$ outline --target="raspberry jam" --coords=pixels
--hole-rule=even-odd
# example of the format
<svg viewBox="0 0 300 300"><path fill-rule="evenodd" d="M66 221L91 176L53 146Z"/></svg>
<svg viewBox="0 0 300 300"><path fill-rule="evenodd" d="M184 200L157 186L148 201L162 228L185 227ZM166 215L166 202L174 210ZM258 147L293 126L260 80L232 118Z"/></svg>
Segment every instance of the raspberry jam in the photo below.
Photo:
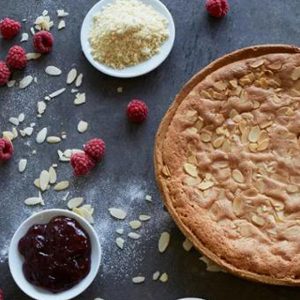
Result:
<svg viewBox="0 0 300 300"><path fill-rule="evenodd" d="M74 219L62 216L52 218L48 224L41 224L33 225L19 242L19 251L24 257L23 271L26 278L30 283L48 290L54 293L61 292L71 288L87 276L90 270L91 260L91 243L88 235L78 222Z"/></svg>

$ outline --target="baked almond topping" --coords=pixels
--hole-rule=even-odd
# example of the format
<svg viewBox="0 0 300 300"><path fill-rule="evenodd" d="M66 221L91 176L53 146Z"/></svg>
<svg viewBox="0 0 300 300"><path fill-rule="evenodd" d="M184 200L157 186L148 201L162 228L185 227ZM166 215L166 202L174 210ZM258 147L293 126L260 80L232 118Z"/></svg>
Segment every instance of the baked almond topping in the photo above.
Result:
<svg viewBox="0 0 300 300"><path fill-rule="evenodd" d="M165 188L166 200L175 210L178 217L208 249L239 269L289 282L295 280L300 283L299 247L300 241L300 53L272 53L256 58L249 58L226 65L207 75L191 87L189 93L184 92L177 99L180 104L172 111L167 114L168 121L166 125L160 149L163 165L157 167L164 175L159 177L160 182Z"/></svg>

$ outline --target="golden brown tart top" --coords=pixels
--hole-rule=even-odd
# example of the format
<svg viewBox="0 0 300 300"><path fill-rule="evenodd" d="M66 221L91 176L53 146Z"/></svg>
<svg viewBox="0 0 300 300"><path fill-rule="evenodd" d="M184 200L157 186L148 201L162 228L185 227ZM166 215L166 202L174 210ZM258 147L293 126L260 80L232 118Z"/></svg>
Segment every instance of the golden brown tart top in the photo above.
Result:
<svg viewBox="0 0 300 300"><path fill-rule="evenodd" d="M214 261L235 273L252 279L279 284L300 284L300 91L300 58L299 49L291 47L273 48L269 46L243 50L223 58L199 73L182 91L164 119L157 136L156 153L156 170L159 184L164 195L168 208L180 227L201 251Z"/></svg>

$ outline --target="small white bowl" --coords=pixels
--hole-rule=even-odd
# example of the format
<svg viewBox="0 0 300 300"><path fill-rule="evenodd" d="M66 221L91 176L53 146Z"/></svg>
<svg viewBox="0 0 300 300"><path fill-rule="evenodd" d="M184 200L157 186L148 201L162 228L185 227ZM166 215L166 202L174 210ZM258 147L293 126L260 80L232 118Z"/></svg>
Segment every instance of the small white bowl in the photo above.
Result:
<svg viewBox="0 0 300 300"><path fill-rule="evenodd" d="M9 265L10 271L16 283L22 291L32 298L40 300L68 300L77 296L87 289L90 284L92 283L98 272L101 260L101 248L97 234L91 225L86 220L74 213L67 210L59 209L51 209L42 211L31 216L22 223L15 233L12 239L9 250ZM91 242L91 268L90 272L82 281L72 288L63 292L54 294L44 289L34 286L27 281L22 270L24 260L22 255L18 252L18 244L20 240L27 232L30 227L35 224L44 224L49 222L52 218L57 216L66 216L74 219L86 230Z"/></svg>
<svg viewBox="0 0 300 300"><path fill-rule="evenodd" d="M95 60L94 59L91 53L91 49L90 44L88 39L89 35L93 22L93 18L96 13L102 10L105 6L114 2L114 0L102 0L95 4L90 10L87 14L83 22L81 29L81 43L82 49L88 61L98 70L106 74L114 77L123 78L131 78L143 75L153 70L159 66L166 59L170 53L173 47L175 39L175 27L173 18L171 14L164 4L158 0L141 0L144 4L150 5L157 11L167 18L169 24L168 28L170 33L169 37L164 43L161 47L160 52L152 57L148 60L137 65L125 68L126 69L114 69Z"/></svg>

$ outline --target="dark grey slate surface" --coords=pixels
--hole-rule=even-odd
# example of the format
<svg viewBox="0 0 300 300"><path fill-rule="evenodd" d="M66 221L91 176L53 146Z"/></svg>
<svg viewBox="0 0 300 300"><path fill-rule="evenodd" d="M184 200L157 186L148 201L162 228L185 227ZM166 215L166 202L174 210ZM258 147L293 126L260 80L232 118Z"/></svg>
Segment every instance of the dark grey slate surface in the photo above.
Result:
<svg viewBox="0 0 300 300"><path fill-rule="evenodd" d="M82 179L73 179L68 165L59 165L59 178L72 180L71 196L84 196L87 203L92 203L95 208L96 229L102 241L104 254L101 271L92 286L76 299L89 300L99 297L109 300L133 300L144 299L171 300L186 296L196 296L214 300L233 299L299 299L300 292L298 288L275 287L253 283L222 273L207 273L203 263L198 260L199 255L195 250L188 254L181 248L183 237L163 209L153 175L152 157L154 136L160 121L172 100L184 82L190 78L194 73L214 59L230 51L253 44L274 43L298 44L300 33L300 0L230 0L232 8L228 17L218 21L208 18L203 8L203 1L197 0L182 1L178 0L163 0L175 18L177 37L174 49L167 61L158 69L147 75L136 79L120 80L102 75L90 66L81 53L79 41L79 31L84 16L96 0L62 0L35 0L0 0L0 17L9 16L19 19L28 18L25 31L29 32L29 25L46 8L57 24L55 9L63 8L71 14L66 19L67 27L61 32L53 31L56 40L54 52L38 61L31 62L26 70L15 74L13 78L21 78L26 74L32 74L38 77L38 83L23 91L5 88L0 88L0 131L10 128L7 118L25 111L26 117L23 128L31 122L36 122L39 129L47 125L51 134L56 134L64 130L68 133L68 139L59 145L36 145L33 138L19 139L15 142L16 153L12 161L0 169L0 284L8 300L29 300L15 285L10 275L4 252L13 233L20 223L36 209L27 209L22 203L25 198L37 194L32 183L41 170L57 160L56 150L79 146L91 137L100 136L107 141L107 154L104 162L89 177ZM111 220L106 211L112 206L123 206L129 211L129 219L135 218L141 213L149 213L154 217L141 230L143 236L139 242L127 242L124 252L119 251L114 244L115 232L123 223ZM43 119L36 119L36 102L42 99L44 95L63 86L66 73L73 64L84 74L84 84L81 90L87 92L87 103L79 108L72 105L73 97L69 91L49 104ZM149 119L141 127L127 124L124 112L127 102L136 97L144 99L150 107ZM169 230L172 235L171 247L161 256L157 250L157 240L162 230ZM45 196L46 208L59 207L65 208L66 204L62 199L64 193L47 192ZM50 64L58 65L64 72L64 77L52 78L43 73L44 67ZM170 279L166 285L149 279L155 270L166 271ZM79 119L87 120L91 126L88 132L80 136L75 130ZM17 161L23 157L28 158L28 167L24 175L17 173ZM143 285L132 285L131 277L141 273L148 278ZM7 49L12 43L0 40L0 58L4 58ZM148 193L153 196L153 204L146 203L144 196ZM119 85L124 87L123 95L117 94L116 89ZM32 45L28 42L23 45L29 52ZM30 154L34 148L38 151L36 155ZM124 223L123 227L128 232L128 226Z"/></svg>

